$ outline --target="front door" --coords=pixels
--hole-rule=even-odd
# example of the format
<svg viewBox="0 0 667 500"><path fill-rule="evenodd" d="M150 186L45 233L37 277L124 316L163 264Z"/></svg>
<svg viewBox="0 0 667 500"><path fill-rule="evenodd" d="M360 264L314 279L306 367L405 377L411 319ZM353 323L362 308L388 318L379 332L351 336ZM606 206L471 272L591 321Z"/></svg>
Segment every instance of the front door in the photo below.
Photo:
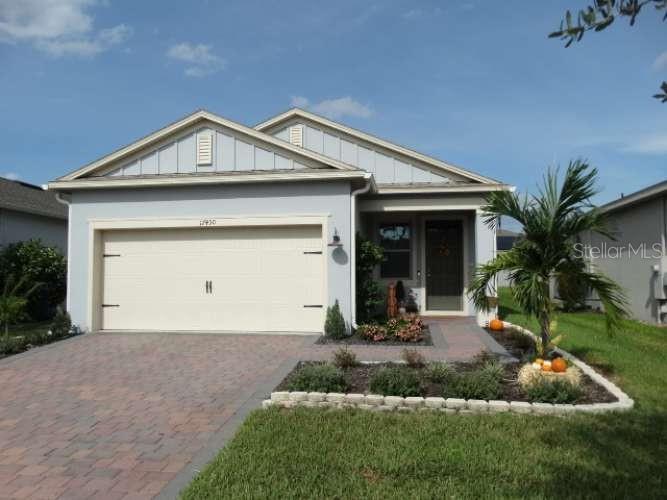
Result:
<svg viewBox="0 0 667 500"><path fill-rule="evenodd" d="M434 220L425 222L425 253L426 275L426 311L461 311L463 307L463 228L462 221L450 220Z"/></svg>

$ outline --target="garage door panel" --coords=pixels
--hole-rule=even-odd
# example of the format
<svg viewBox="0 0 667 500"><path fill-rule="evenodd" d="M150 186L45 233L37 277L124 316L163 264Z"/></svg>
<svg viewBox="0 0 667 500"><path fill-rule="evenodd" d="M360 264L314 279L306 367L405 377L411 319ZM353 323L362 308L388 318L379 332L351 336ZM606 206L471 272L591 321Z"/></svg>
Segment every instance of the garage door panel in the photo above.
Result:
<svg viewBox="0 0 667 500"><path fill-rule="evenodd" d="M103 308L102 323L103 329L134 330L225 330L248 331L322 331L324 317L323 308L303 308L309 304L324 304L324 256L320 253L322 249L322 232L319 226L296 227L269 227L110 231L104 234L103 252L120 256L104 258L102 291L104 303L119 304L119 308ZM207 294L205 281L211 281L213 290Z"/></svg>

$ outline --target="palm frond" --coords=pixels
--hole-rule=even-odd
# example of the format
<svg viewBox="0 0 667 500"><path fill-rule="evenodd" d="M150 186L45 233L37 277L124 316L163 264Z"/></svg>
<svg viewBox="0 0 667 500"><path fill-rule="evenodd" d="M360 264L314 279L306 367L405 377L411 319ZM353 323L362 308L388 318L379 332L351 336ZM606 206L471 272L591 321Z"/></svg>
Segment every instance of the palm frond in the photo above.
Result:
<svg viewBox="0 0 667 500"><path fill-rule="evenodd" d="M589 288L597 294L604 308L607 332L612 335L620 330L622 325L622 320L628 316L628 302L624 290L614 281L602 273L594 271L585 271L578 274L579 278L588 285Z"/></svg>
<svg viewBox="0 0 667 500"><path fill-rule="evenodd" d="M467 293L477 309L487 311L491 308L488 299L489 295L496 295L495 277L502 271L507 270L511 271L517 269L521 264L515 249L512 249L499 255L490 261L477 267L475 274L469 286Z"/></svg>
<svg viewBox="0 0 667 500"><path fill-rule="evenodd" d="M528 219L528 215L527 210L529 205L527 195L522 199L517 193L506 191L497 191L491 193L487 198L486 204L482 207L484 223L494 229L497 227L497 222L502 215L514 219L524 226Z"/></svg>

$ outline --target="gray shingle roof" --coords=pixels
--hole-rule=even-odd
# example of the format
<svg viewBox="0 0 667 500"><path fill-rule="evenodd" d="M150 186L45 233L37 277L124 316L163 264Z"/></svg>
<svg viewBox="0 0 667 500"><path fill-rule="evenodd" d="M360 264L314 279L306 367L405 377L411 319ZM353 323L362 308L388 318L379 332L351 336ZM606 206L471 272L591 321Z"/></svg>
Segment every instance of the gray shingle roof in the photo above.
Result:
<svg viewBox="0 0 667 500"><path fill-rule="evenodd" d="M54 192L44 190L37 186L17 181L13 181L0 177L0 209L6 209L62 219L67 219L68 213L67 207L56 200Z"/></svg>

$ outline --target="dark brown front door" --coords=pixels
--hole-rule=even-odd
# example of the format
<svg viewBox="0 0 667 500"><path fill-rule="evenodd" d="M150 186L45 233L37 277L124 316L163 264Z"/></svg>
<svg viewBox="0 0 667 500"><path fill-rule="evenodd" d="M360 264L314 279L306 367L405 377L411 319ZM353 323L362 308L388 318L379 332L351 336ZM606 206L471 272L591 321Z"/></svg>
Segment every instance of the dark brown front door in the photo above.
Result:
<svg viewBox="0 0 667 500"><path fill-rule="evenodd" d="M426 275L426 310L431 311L460 311L463 307L463 230L462 221L438 220L440 221L426 221L425 226L425 253Z"/></svg>

